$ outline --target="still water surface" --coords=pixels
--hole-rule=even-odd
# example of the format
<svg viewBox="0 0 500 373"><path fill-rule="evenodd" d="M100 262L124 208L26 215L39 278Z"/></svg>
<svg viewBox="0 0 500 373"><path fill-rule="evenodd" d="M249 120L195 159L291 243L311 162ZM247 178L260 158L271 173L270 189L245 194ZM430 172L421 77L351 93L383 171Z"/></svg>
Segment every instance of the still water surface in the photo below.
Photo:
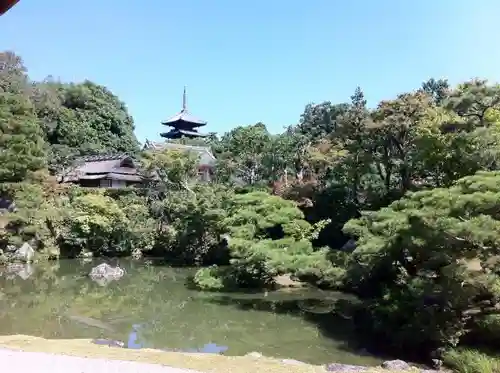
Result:
<svg viewBox="0 0 500 373"><path fill-rule="evenodd" d="M295 359L316 364L333 362L371 365L379 363L379 359L360 353L352 348L352 332L347 321L332 316L330 312L342 294L309 290L272 292L265 294L240 293L218 294L199 292L186 288L186 281L193 269L176 269L120 259L119 265L126 270L126 275L119 281L103 286L96 284L86 275L96 263L83 263L73 260L30 266L21 271L6 271L0 267L0 335L23 334L49 338L108 338L122 341L130 348L147 348L216 351L220 347L227 347L226 355L241 355L254 351L270 356ZM325 320L329 323L337 323L327 335L320 326Z"/></svg>

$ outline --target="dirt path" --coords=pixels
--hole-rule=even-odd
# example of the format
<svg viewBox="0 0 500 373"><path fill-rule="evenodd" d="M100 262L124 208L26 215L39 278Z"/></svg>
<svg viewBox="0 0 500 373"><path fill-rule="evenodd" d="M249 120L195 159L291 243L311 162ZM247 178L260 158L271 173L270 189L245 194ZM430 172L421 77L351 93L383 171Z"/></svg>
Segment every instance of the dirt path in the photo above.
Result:
<svg viewBox="0 0 500 373"><path fill-rule="evenodd" d="M2 366L19 372L56 373L140 373L148 372L149 373L202 373L197 371L185 369L169 367L163 365L138 362L78 357L36 352L28 352L11 350L2 348L0 351L0 359Z"/></svg>

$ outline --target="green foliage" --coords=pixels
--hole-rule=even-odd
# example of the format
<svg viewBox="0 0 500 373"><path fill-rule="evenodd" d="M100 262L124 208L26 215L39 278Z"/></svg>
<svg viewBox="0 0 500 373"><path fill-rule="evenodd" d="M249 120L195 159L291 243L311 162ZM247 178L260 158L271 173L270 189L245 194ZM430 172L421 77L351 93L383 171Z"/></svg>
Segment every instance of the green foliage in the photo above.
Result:
<svg viewBox="0 0 500 373"><path fill-rule="evenodd" d="M500 371L500 360L498 357L489 355L475 350L465 349L461 349L459 350L451 350L444 354L444 361L446 365L458 373L495 373Z"/></svg>
<svg viewBox="0 0 500 373"><path fill-rule="evenodd" d="M22 94L21 95L29 93L28 75L27 77L26 70L22 58L11 51L0 52L0 93Z"/></svg>
<svg viewBox="0 0 500 373"><path fill-rule="evenodd" d="M163 257L171 263L182 265L199 265L216 263L223 264L228 264L227 249L223 243L222 236L224 229L224 220L226 213L223 207L226 201L231 195L231 191L226 189L208 185L198 185L192 189L194 194L178 191L170 192L166 198L161 201L154 202L154 215L159 222L157 236L157 240L154 250L155 256Z"/></svg>
<svg viewBox="0 0 500 373"><path fill-rule="evenodd" d="M392 327L390 339L399 344L432 346L436 348L443 346L455 346L484 315L497 312L497 306L500 300L500 279L496 265L492 259L499 256L500 222L497 211L500 198L500 172L480 172L475 175L461 179L449 188L439 188L413 193L376 212L367 212L359 219L350 221L345 227L346 232L358 237L358 245L353 254L355 259L349 269L348 277L351 287L371 297L370 306L367 310L376 321L371 326L374 332L385 334L388 328Z"/></svg>
<svg viewBox="0 0 500 373"><path fill-rule="evenodd" d="M248 184L254 184L260 182L265 171L264 167L263 160L269 150L271 136L267 130L265 125L260 122L252 126L238 127L223 135L221 140L216 142L213 146L216 155L218 159L218 178L227 182L237 178ZM235 157L236 153L239 156Z"/></svg>
<svg viewBox="0 0 500 373"><path fill-rule="evenodd" d="M328 101L318 104L309 104L305 107L304 111L296 128L297 132L314 142L327 137L334 135L340 125L339 125L338 121L345 113L349 107L348 103L334 104Z"/></svg>
<svg viewBox="0 0 500 373"><path fill-rule="evenodd" d="M37 100L37 114L45 122L45 130L48 141L53 145L64 145L82 154L123 152L132 154L138 151L138 142L133 132L134 128L133 120L128 113L125 105L111 92L106 88L89 81L77 84L68 84L47 81L39 85L39 96L52 95L52 100Z"/></svg>
<svg viewBox="0 0 500 373"><path fill-rule="evenodd" d="M189 185L193 183L194 179L197 178L198 172L199 156L192 152L187 152L179 150L166 149L161 151L146 151L141 154L141 160L143 167L143 174L148 178L150 182L154 182L163 189L170 189L174 188L178 190L184 189L190 191Z"/></svg>
<svg viewBox="0 0 500 373"><path fill-rule="evenodd" d="M0 182L15 182L20 181L28 177L31 172L36 171L44 167L46 152L45 145L38 121L31 106L29 101L19 94L4 93L0 92L0 150Z"/></svg>
<svg viewBox="0 0 500 373"><path fill-rule="evenodd" d="M49 257L57 257L59 253L57 245L58 228L68 205L68 199L64 197L67 188L59 185L42 173L34 174L32 180L20 183L6 183L0 184L1 195L15 202L16 210L3 215L4 223L0 234L1 240L0 249L4 250L10 245L19 246L25 242L29 242L42 254Z"/></svg>
<svg viewBox="0 0 500 373"><path fill-rule="evenodd" d="M124 251L123 244L127 244L125 234L130 223L125 214L115 201L108 197L98 194L87 194L73 199L72 204L73 210L71 215L67 217L65 222L69 229L68 234L64 239L71 242L72 246L80 246L82 250L91 251L98 249L98 252L115 251L117 252Z"/></svg>
<svg viewBox="0 0 500 373"><path fill-rule="evenodd" d="M311 275L308 270L310 266L315 271L330 267L326 258L326 252L322 251L315 253L310 239L316 228L312 226L303 219L303 214L294 203L264 192L252 192L247 194L235 195L226 202L227 218L222 222L228 235L227 242L230 258L230 266L221 268L215 267L200 270L194 278L195 283L201 288L216 290L225 287L234 287L257 288L274 286L276 276L283 274L292 274L299 273L303 276Z"/></svg>
<svg viewBox="0 0 500 373"><path fill-rule="evenodd" d="M231 196L232 191L223 185L198 183L198 172L199 156L193 153L167 149L162 151L154 152L145 152L142 156L143 172L145 176L146 186L145 194L150 213L156 222L156 238L152 253L153 255L163 257L170 262L181 265L195 265L215 263L227 263L228 259L221 237L226 212L223 207L224 201Z"/></svg>
<svg viewBox="0 0 500 373"><path fill-rule="evenodd" d="M25 157L16 163L32 165L34 159L43 159L43 163L38 162L36 167L41 168L48 161L51 170L56 172L67 166L76 155L123 152L133 154L139 150L139 144L135 136L133 119L128 113L126 105L105 87L86 80L81 83L65 83L56 81L50 77L41 82L31 82L21 58L12 52L2 52L0 56L0 116L2 137L0 141L3 149L7 140L18 154ZM22 144L26 144L24 150L18 149ZM50 145L43 147L43 139ZM26 137L26 143L22 141L22 136ZM20 144L14 146L14 140ZM45 153L48 149L47 159Z"/></svg>
<svg viewBox="0 0 500 373"><path fill-rule="evenodd" d="M459 85L455 90L452 90L446 103L447 108L451 109L465 120L468 129L478 126L487 126L491 124L488 115L493 109L497 109L500 104L500 86L497 84L493 85L489 85L486 80L474 79Z"/></svg>

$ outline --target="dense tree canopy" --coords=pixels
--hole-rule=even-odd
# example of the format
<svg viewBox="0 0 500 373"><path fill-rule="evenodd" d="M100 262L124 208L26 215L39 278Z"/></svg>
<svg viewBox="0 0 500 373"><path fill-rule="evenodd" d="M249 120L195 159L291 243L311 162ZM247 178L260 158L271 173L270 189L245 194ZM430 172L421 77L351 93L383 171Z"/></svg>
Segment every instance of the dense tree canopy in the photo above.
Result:
<svg viewBox="0 0 500 373"><path fill-rule="evenodd" d="M24 180L29 176L29 172L35 171L44 167L46 160L46 146L44 142L43 135L36 116L30 102L21 95L17 95L9 92L0 92L0 182L16 182Z"/></svg>
<svg viewBox="0 0 500 373"><path fill-rule="evenodd" d="M377 323L371 325L377 332L386 333L388 324L393 326L391 333L399 334L401 339L412 343L416 348L430 342L437 346L448 343L456 344L464 333L485 316L497 312L500 299L497 263L500 253L498 244L500 224L496 206L500 195L500 172L482 172L458 180L452 187L429 189L409 194L389 206L373 212L365 212L360 219L352 220L346 224L345 231L359 238L353 261L347 273L350 285L373 300L371 311L376 314ZM427 329L429 334L419 333L422 328Z"/></svg>
<svg viewBox="0 0 500 373"><path fill-rule="evenodd" d="M500 86L478 78L452 86L444 79L430 79L413 91L400 93L370 108L359 86L347 102L308 104L296 124L292 124L282 133L271 133L263 123L236 127L227 133L197 141L182 139L177 142L210 146L217 159L214 182L206 183L196 181L198 158L190 153L172 150L140 152L132 119L123 103L106 88L92 82L64 83L49 78L41 82L31 81L21 59L11 52L0 53L0 195L16 201L17 210L1 215L0 248L6 255L12 247L29 240L41 257L104 255L149 255L162 257L172 265L203 265L194 278L194 285L207 290L219 290L226 287L274 287L278 276L287 275L315 286L335 288L358 294L363 307L350 307L347 313L359 328L383 339L384 345L424 355L466 343L498 343L495 331L500 330L500 299L498 269L500 176L498 169L500 150ZM141 166L142 186L120 190L97 190L55 183L54 173L72 165L76 155L123 152L135 156Z"/></svg>
<svg viewBox="0 0 500 373"><path fill-rule="evenodd" d="M0 57L0 91L16 95L9 100L15 100L23 107L27 107L31 114L36 116L35 122L37 127L41 128L43 137L47 144L48 156L47 161L51 169L58 170L76 156L81 155L117 152L136 153L139 149L139 144L134 133L134 125L132 117L128 114L126 106L111 92L107 88L89 81L78 83L63 83L55 80L50 77L41 82L34 82L29 79L26 69L21 58L11 52L1 52ZM17 115L26 115L18 111Z"/></svg>

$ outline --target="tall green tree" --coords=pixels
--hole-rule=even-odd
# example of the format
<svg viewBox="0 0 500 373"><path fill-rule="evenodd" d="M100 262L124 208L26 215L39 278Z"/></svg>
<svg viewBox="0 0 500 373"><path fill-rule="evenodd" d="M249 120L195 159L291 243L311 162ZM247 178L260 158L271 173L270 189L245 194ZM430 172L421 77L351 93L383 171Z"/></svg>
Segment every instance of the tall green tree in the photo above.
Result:
<svg viewBox="0 0 500 373"><path fill-rule="evenodd" d="M263 123L259 123L249 126L240 126L223 135L220 140L213 147L218 160L218 172L227 180L235 178L252 185L263 182L266 170L264 160L270 150L272 137Z"/></svg>
<svg viewBox="0 0 500 373"><path fill-rule="evenodd" d="M299 122L295 128L296 131L309 138L309 140L314 142L324 138L334 136L339 126L338 119L349 109L349 104L345 103L337 104L333 104L330 102L326 101L319 104L307 104L301 116Z"/></svg>
<svg viewBox="0 0 500 373"><path fill-rule="evenodd" d="M29 95L30 88L27 74L27 70L23 62L22 58L11 51L0 52L0 92L8 92L18 94L25 94Z"/></svg>
<svg viewBox="0 0 500 373"><path fill-rule="evenodd" d="M17 182L25 180L31 173L40 169L46 165L46 144L43 138L43 135L33 109L29 101L21 94L15 94L2 92L0 98L0 182Z"/></svg>
<svg viewBox="0 0 500 373"><path fill-rule="evenodd" d="M445 101L449 95L450 91L450 86L447 79L437 79L432 78L422 83L422 90L431 97L433 103L438 106L441 106Z"/></svg>
<svg viewBox="0 0 500 373"><path fill-rule="evenodd" d="M41 88L47 91L56 90L60 100L60 104L54 119L52 109L50 121L53 125L46 127L51 130L47 133L48 141L52 144L65 145L79 150L81 154L123 152L133 154L138 151L139 145L134 133L134 125L132 117L128 113L126 106L110 91L105 87L89 81L77 84L46 84ZM48 108L40 107L39 116L44 118Z"/></svg>
<svg viewBox="0 0 500 373"><path fill-rule="evenodd" d="M461 84L450 93L449 98L446 103L447 108L454 111L462 118L466 130L471 130L479 126L488 126L492 124L491 119L488 115L491 111L500 107L500 85L496 84L488 84L488 80L478 79L474 79Z"/></svg>

